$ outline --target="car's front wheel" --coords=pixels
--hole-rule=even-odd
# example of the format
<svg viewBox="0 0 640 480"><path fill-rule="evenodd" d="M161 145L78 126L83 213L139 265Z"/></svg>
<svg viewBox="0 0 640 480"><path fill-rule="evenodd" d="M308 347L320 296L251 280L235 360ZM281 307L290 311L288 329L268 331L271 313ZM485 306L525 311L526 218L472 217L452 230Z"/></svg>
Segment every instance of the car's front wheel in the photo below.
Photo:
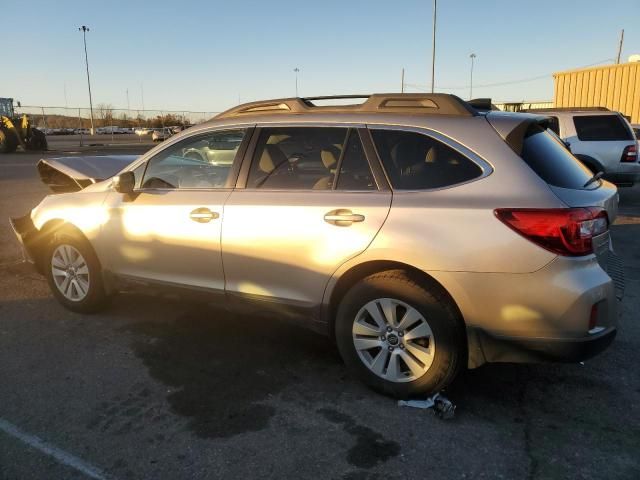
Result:
<svg viewBox="0 0 640 480"><path fill-rule="evenodd" d="M95 312L103 308L108 299L104 286L100 264L96 255L88 241L79 235L68 232L59 232L54 235L48 246L43 265L43 269L51 290L59 302L67 308L73 311L85 313Z"/></svg>
<svg viewBox="0 0 640 480"><path fill-rule="evenodd" d="M464 358L464 332L462 322L451 301L433 285L425 286L402 270L383 272L366 277L349 290L339 305L335 329L338 348L348 368L370 386L380 392L400 398L437 393L451 382L463 364Z"/></svg>

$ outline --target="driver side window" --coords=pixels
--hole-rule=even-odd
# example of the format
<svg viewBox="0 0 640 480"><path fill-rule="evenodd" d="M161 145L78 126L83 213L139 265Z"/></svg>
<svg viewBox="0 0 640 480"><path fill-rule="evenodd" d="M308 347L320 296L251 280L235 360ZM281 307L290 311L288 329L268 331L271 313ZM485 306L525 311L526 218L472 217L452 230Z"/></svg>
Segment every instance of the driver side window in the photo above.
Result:
<svg viewBox="0 0 640 480"><path fill-rule="evenodd" d="M227 130L198 135L187 138L160 152L150 159L140 186L143 189L205 189L224 188L230 171L245 134L245 129Z"/></svg>

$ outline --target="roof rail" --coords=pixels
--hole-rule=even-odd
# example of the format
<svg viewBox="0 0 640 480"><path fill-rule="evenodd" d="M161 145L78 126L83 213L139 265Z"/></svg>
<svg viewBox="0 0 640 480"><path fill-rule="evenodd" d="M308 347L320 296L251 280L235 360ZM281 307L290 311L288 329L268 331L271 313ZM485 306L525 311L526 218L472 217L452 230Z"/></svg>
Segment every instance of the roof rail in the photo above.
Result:
<svg viewBox="0 0 640 480"><path fill-rule="evenodd" d="M339 112L346 113L352 112L367 113L409 113L468 116L473 116L479 114L474 108L462 99L454 95L438 93L434 94L410 93L388 93L386 94L326 96L306 97L296 97L252 102L239 105L219 114L215 118L217 119L259 114L290 113L298 114L305 113ZM313 101L336 100L344 100L346 99L366 99L362 103L343 105L316 105Z"/></svg>
<svg viewBox="0 0 640 480"><path fill-rule="evenodd" d="M520 110L520 112L535 113L539 112L572 111L612 111L606 107L597 106L595 107L560 107L552 108L554 107L542 108L533 108Z"/></svg>

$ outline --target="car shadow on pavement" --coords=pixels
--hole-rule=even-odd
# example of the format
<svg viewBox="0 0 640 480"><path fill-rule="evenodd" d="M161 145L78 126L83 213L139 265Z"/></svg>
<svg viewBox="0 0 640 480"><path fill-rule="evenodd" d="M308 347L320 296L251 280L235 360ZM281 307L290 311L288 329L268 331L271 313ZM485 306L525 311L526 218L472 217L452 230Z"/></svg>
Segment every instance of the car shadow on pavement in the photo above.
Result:
<svg viewBox="0 0 640 480"><path fill-rule="evenodd" d="M258 431L267 427L269 420L276 412L269 400L291 384L305 382L316 375L317 371L330 372L338 378L345 375L337 352L328 338L302 328L271 318L260 318L233 314L204 304L188 309L172 320L161 319L136 323L125 326L125 330L134 334L133 351L143 362L152 377L171 388L167 398L173 412L188 419L188 426L197 436L205 438L228 437L250 431Z"/></svg>

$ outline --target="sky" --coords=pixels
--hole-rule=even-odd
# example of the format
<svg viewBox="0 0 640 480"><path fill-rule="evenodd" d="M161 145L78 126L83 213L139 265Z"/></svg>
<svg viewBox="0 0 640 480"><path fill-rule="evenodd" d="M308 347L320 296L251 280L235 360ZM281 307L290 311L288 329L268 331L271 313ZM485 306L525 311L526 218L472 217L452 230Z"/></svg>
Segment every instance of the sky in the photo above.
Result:
<svg viewBox="0 0 640 480"><path fill-rule="evenodd" d="M16 98L24 105L87 107L88 98L81 25L88 25L87 42L94 105L101 103L127 109L127 89L130 109L142 108L142 92L146 109L220 111L245 101L295 96L295 68L299 68L299 95L308 96L399 91L404 67L406 91L428 91L431 85L432 0L343 1L327 0L309 2L281 0L258 1L176 0L132 1L0 0L0 13L4 42L0 96ZM602 62L611 64L617 53L620 30L626 29L622 59L640 51L640 0L438 0L435 89L469 98L470 54L475 53L473 97L491 97L494 101L551 100L553 96L552 73Z"/></svg>

